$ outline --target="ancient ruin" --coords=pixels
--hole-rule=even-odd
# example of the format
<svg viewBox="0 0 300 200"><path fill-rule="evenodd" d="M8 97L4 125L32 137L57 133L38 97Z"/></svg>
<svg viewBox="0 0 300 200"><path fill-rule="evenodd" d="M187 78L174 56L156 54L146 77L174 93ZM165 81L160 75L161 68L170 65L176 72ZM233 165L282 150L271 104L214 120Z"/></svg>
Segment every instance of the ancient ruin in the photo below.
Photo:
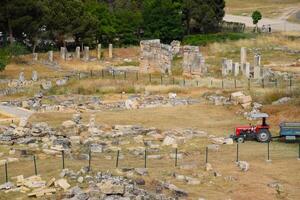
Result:
<svg viewBox="0 0 300 200"><path fill-rule="evenodd" d="M174 41L169 45L165 44L161 44L159 39L154 40L145 40L140 42L141 54L140 63L141 71L146 72L160 72L164 74L172 75L172 62L175 56L183 57L182 65L183 71L185 75L200 75L206 72L207 68L205 64L205 60L203 56L200 52L199 47L195 46L185 46L181 47L179 41Z"/></svg>

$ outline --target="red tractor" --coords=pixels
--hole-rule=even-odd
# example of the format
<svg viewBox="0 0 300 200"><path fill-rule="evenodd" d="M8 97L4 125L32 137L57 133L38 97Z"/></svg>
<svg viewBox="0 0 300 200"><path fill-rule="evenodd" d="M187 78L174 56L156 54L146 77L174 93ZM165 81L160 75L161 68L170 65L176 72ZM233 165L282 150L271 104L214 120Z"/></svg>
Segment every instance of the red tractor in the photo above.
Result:
<svg viewBox="0 0 300 200"><path fill-rule="evenodd" d="M251 118L256 119L262 119L262 124L260 125L256 125L256 126L249 124L251 125L245 126L240 126L235 128L235 135L231 135L231 137L239 143L241 143L245 141L246 140L256 139L259 142L269 142L272 138L272 136L269 130L270 126L266 123L266 119L269 117L268 114L264 113L260 113L256 114L253 114L252 113Z"/></svg>

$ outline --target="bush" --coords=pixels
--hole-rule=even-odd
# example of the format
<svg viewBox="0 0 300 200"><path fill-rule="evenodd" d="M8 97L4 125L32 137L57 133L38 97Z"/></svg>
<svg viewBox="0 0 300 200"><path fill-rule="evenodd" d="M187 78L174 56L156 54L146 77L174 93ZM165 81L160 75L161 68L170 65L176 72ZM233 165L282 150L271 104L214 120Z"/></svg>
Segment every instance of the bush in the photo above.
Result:
<svg viewBox="0 0 300 200"><path fill-rule="evenodd" d="M252 33L218 33L214 34L201 34L185 36L183 40L183 43L187 45L204 46L210 43L219 42L223 42L229 40L236 40L245 39L254 38L256 35Z"/></svg>

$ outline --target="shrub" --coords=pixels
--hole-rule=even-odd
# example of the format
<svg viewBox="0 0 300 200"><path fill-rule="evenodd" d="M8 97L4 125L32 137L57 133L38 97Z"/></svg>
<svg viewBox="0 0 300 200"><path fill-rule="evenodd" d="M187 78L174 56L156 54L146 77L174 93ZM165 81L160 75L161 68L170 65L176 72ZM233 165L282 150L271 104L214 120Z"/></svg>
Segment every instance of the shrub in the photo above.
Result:
<svg viewBox="0 0 300 200"><path fill-rule="evenodd" d="M255 36L255 34L251 33L217 33L215 34L201 34L185 36L183 40L183 43L187 45L193 45L200 46L200 45L204 46L210 43L219 42L223 42L229 40L236 40L254 38Z"/></svg>

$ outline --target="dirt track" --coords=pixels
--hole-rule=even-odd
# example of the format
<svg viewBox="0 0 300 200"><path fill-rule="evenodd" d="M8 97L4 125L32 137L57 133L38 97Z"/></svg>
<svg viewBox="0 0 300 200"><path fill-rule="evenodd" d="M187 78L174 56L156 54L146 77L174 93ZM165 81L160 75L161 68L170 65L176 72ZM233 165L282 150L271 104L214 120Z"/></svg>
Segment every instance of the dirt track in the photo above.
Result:
<svg viewBox="0 0 300 200"><path fill-rule="evenodd" d="M264 25L268 25L270 24L272 28L272 30L277 31L287 31L287 32L291 31L295 31L300 32L300 24L298 24L285 21L287 20L279 19L263 18L263 19L259 21L258 26L261 27ZM244 16L232 15L226 14L224 18L225 21L232 22L236 22L245 23L247 27L254 27L252 20L252 18L248 16Z"/></svg>

